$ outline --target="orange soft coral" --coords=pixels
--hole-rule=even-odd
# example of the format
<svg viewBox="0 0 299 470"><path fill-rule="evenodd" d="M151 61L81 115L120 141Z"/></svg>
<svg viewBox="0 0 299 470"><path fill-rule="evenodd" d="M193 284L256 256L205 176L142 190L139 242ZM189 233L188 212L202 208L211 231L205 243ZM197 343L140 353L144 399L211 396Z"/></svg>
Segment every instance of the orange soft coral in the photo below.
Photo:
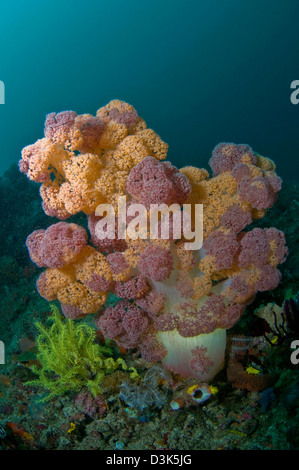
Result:
<svg viewBox="0 0 299 470"><path fill-rule="evenodd" d="M108 291L113 288L112 279L112 273L108 263L103 255L90 246L86 246L73 264L55 269L49 268L41 274L37 281L37 288L41 296L50 301L58 299L61 302L63 311L73 318L81 316L98 311L106 301ZM69 314L73 309L76 313Z"/></svg>
<svg viewBox="0 0 299 470"><path fill-rule="evenodd" d="M105 202L114 203L119 195L124 195L126 180L131 169L146 156L153 156L160 160L166 157L168 147L153 130L146 128L146 124L131 105L118 100L114 100L98 110L96 117L86 114L79 116L73 111L67 111L60 113L51 113L47 116L45 124L45 138L38 140L35 144L25 147L22 152L22 159L19 164L20 168L31 180L43 183L40 191L43 201L43 206L45 213L63 220L81 211L87 214L94 212L98 204Z"/></svg>
<svg viewBox="0 0 299 470"><path fill-rule="evenodd" d="M65 315L73 319L92 313L98 313L96 324L108 339L112 339L125 348L137 348L147 361L161 360L165 367L185 376L194 376L203 381L209 381L223 367L226 344L226 331L236 323L257 292L274 289L281 279L277 266L285 260L287 252L283 233L274 228L243 231L254 219L261 218L275 202L281 183L272 161L255 153L248 145L222 143L215 147L210 163L214 176L210 177L206 170L188 166L179 170L168 162L163 162L167 154L167 146L153 130L149 129L131 105L118 100L114 100L98 110L96 117L87 114L79 116L71 111L48 115L45 125L45 138L24 149L20 169L31 179L42 183L41 192L44 211L63 220L79 212L87 214L92 246L87 245L85 236L73 226L69 234L75 233L73 252L65 238L52 241L59 256L49 255L50 263L42 253L43 230L28 237L27 244L33 261L41 267L47 267L36 283L41 295L49 300L59 299ZM191 205L191 216L188 220L190 228L198 231L196 204L203 204L203 246L189 249L192 243L186 235L175 236L173 213L169 219L170 233L166 240L162 236L162 221L165 213L157 218L157 237L151 237L150 227L146 225L143 231L144 239L119 238L114 226L111 238L101 238L96 229L103 216L95 212L98 204L109 203L115 210L117 224L121 217L117 210L118 196L126 196L125 209L134 208L133 204L141 203L148 217L151 204L178 205L178 215L187 213L187 204ZM114 306L102 311L108 292L113 292L122 299ZM131 212L125 225L127 229L134 217ZM46 252L51 254L51 239ZM191 242L187 251L185 245L186 239Z"/></svg>

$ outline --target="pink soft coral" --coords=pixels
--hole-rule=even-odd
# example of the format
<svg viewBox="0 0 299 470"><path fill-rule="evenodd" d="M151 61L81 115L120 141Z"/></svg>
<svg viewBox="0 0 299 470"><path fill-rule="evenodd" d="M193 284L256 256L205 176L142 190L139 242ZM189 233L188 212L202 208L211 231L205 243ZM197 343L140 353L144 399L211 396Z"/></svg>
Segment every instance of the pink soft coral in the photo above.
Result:
<svg viewBox="0 0 299 470"><path fill-rule="evenodd" d="M81 211L87 213L92 246L87 245L87 232L77 225L61 222L43 230L37 230L26 239L31 259L39 266L47 268L38 279L37 286L41 295L49 300L58 299L66 316L73 319L96 312L96 325L108 339L112 339L125 348L137 348L147 361L162 361L164 366L184 376L195 376L200 380L209 381L223 367L226 344L226 331L236 323L257 292L276 288L281 276L277 266L284 262L287 252L283 233L275 228L242 231L255 219L261 218L275 202L281 183L272 161L257 154L246 144L221 143L214 149L210 163L214 175L211 179L206 170L188 166L179 170L170 163L160 161L166 158L167 146L153 130L149 129L133 107L116 99L98 111L96 116L79 115L71 111L47 115L44 138L24 149L20 168L30 179L42 183L41 192L45 213L63 220ZM126 196L126 208L142 203L148 214L151 204L177 205L180 215L185 213L185 204L203 204L204 221L203 230L203 247L193 251L186 250L184 237L177 238L174 233L174 215L169 216L170 234L167 240L162 238L162 215L158 220L157 239L151 239L149 229L144 239L118 239L116 227L113 239L98 239L96 225L102 218L94 214L99 204L108 203L116 210L116 223L120 216L117 203L119 196ZM121 298L115 306L102 309L109 290ZM190 229L196 230L196 218L191 210ZM127 221L131 223L134 218L131 214Z"/></svg>

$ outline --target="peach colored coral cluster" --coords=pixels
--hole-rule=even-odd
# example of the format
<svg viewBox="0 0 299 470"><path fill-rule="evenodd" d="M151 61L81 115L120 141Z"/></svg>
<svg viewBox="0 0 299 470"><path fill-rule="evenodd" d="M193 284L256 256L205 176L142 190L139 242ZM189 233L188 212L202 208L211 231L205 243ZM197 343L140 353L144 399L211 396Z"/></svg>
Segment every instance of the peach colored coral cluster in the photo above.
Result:
<svg viewBox="0 0 299 470"><path fill-rule="evenodd" d="M43 209L47 215L54 216L62 220L81 211L87 214L93 213L98 205L106 202L113 203L119 195L125 195L126 181L131 169L146 156L152 155L159 160L166 157L168 147L153 130L148 129L144 121L131 105L118 100L114 100L98 110L96 116L87 114L79 115L72 111L67 111L56 114L52 113L47 116L45 124L45 137L23 149L20 164L20 170L25 173L31 180L42 183L40 191L43 202Z"/></svg>

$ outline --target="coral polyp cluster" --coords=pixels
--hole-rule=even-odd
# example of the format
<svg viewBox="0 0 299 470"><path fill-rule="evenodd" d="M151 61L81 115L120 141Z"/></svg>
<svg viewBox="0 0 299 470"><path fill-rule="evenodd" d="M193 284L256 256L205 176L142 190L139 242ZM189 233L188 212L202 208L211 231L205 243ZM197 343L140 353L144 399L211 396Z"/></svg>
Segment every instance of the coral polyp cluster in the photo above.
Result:
<svg viewBox="0 0 299 470"><path fill-rule="evenodd" d="M45 124L45 137L34 144L24 148L19 168L32 180L42 183L40 192L45 213L64 221L53 225L46 230L38 230L29 235L26 242L32 261L45 269L37 281L37 288L41 296L50 301L58 299L66 316L74 319L93 313L97 327L107 338L128 349L137 348L145 360L152 362L161 361L165 367L184 376L194 376L208 382L223 367L226 344L226 331L236 323L257 292L274 289L280 281L279 264L284 262L287 252L283 233L275 228L244 230L255 219L262 218L275 202L282 183L272 161L256 153L246 144L221 143L214 150L210 161L213 177L206 170L190 166L178 169L165 159L168 147L154 131L148 128L132 106L117 100L98 110L97 116L85 115L79 116L71 111L48 115ZM146 224L146 233L139 237L135 204L142 204L147 215L153 205L178 205L181 216L191 207L190 228L196 239L198 230L196 205L203 204L203 244L199 249L188 248L186 232L176 237L174 211L169 217L169 237L164 237L162 227L164 219L161 212L158 218L157 236L153 238L150 227ZM105 216L96 212L100 204L110 204L115 212L116 227L110 238L99 237L98 224L105 225ZM91 244L84 228L64 220L79 212L87 213ZM133 223L136 236L119 237L117 226L122 224L128 227ZM119 212L118 197L125 197L128 217L125 222ZM109 291L120 299L115 305L104 308Z"/></svg>
<svg viewBox="0 0 299 470"><path fill-rule="evenodd" d="M23 149L20 168L31 180L42 183L40 191L43 202L43 208L46 214L63 220L81 211L87 214L94 212L97 206L104 202L112 203L120 195L126 194L126 181L131 169L145 157L150 155L159 160L166 157L168 147L153 130L147 128L143 119L139 117L136 111L132 106L118 100L113 100L106 106L99 109L96 116L86 114L78 116L74 111L68 111L48 114L45 123L44 138Z"/></svg>

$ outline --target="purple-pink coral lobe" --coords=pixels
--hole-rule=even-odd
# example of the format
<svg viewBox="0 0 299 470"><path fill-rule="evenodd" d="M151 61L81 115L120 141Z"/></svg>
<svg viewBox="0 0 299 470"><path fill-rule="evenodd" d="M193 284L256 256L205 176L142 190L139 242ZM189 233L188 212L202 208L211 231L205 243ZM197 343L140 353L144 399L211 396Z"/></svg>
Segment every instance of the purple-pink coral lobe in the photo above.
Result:
<svg viewBox="0 0 299 470"><path fill-rule="evenodd" d="M272 207L277 197L270 182L266 178L258 176L252 179L248 177L243 177L238 186L238 193L242 201L248 201L252 207L259 210L262 209L267 209Z"/></svg>
<svg viewBox="0 0 299 470"><path fill-rule="evenodd" d="M117 282L115 288L115 293L118 297L128 299L136 299L144 296L149 289L150 288L146 278L142 274L135 277L124 282Z"/></svg>
<svg viewBox="0 0 299 470"><path fill-rule="evenodd" d="M227 229L231 229L234 233L238 233L248 225L252 222L252 217L250 213L242 210L240 206L234 203L221 217L221 224Z"/></svg>
<svg viewBox="0 0 299 470"><path fill-rule="evenodd" d="M265 264L267 264L270 252L270 248L267 237L266 231L260 228L254 228L253 230L245 234L241 241L241 251L238 258L238 263L240 267L245 267L251 265L255 265L261 267Z"/></svg>
<svg viewBox="0 0 299 470"><path fill-rule="evenodd" d="M140 337L147 329L148 325L148 321L147 317L141 309L133 305L128 301L119 301L114 307L110 307L106 309L104 314L95 321L96 324L103 333L108 339L121 340L121 344L126 347L131 348L135 347Z"/></svg>
<svg viewBox="0 0 299 470"><path fill-rule="evenodd" d="M64 304L62 303L61 305L62 311L65 316L66 317L72 320L74 320L83 316L84 316L84 313L78 306L74 305L70 305Z"/></svg>
<svg viewBox="0 0 299 470"><path fill-rule="evenodd" d="M114 121L118 122L118 123L126 125L127 128L130 128L134 126L137 122L139 117L137 111L135 110L130 111L126 111L122 113L118 110L114 108L110 110L109 114L109 118Z"/></svg>
<svg viewBox="0 0 299 470"><path fill-rule="evenodd" d="M231 267L233 263L235 254L237 253L239 246L234 232L230 232L226 234L219 231L215 231L206 239L203 246L207 254L212 255L214 258L217 269L227 269Z"/></svg>
<svg viewBox="0 0 299 470"><path fill-rule="evenodd" d="M191 191L191 186L187 177L179 172L177 168L173 166L170 162L160 162L151 156L145 158L132 169L127 180L127 192L132 196L149 208L151 204L159 204L164 203L168 205L175 203L180 205L184 203L188 197Z"/></svg>
<svg viewBox="0 0 299 470"><path fill-rule="evenodd" d="M155 281L161 281L167 279L170 275L173 265L173 257L169 249L163 248L157 245L149 245L141 254L138 263L138 267L141 273Z"/></svg>
<svg viewBox="0 0 299 470"><path fill-rule="evenodd" d="M246 155L249 159L250 163L255 164L256 162L256 157L253 151L250 146L243 144L224 143L220 143L213 150L211 159L209 160L209 164L213 171L213 175L217 175L227 171L231 171L237 164L241 162L242 158Z"/></svg>
<svg viewBox="0 0 299 470"><path fill-rule="evenodd" d="M72 225L64 222L60 222L52 225L45 231L37 230L27 237L26 244L30 255L33 261L39 266L54 268L59 268L74 261L76 257L82 250L87 243L87 233L83 227L73 224Z"/></svg>

